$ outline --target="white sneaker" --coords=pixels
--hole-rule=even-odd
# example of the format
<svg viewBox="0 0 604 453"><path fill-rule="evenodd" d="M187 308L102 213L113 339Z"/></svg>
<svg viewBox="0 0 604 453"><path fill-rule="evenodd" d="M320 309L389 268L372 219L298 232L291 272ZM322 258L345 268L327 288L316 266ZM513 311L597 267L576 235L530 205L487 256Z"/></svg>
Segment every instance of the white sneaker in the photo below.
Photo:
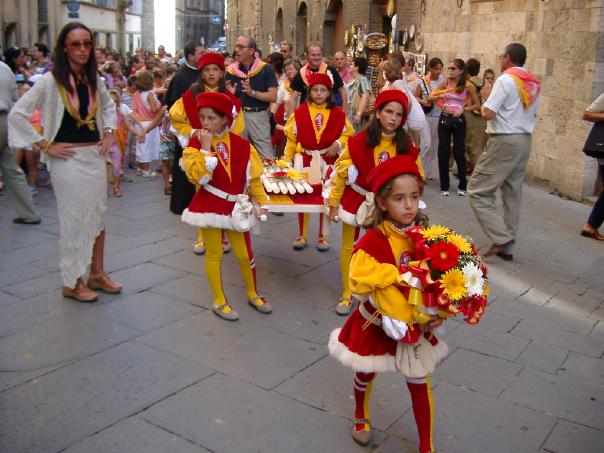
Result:
<svg viewBox="0 0 604 453"><path fill-rule="evenodd" d="M467 191L465 190L458 189L457 191L457 195L460 196L467 196Z"/></svg>
<svg viewBox="0 0 604 453"><path fill-rule="evenodd" d="M159 176L158 175L156 172L149 170L148 171L144 171L142 172L142 176L146 178L155 177Z"/></svg>
<svg viewBox="0 0 604 453"><path fill-rule="evenodd" d="M445 191L441 191L440 194L441 196L446 197L450 195L449 191L443 190Z"/></svg>

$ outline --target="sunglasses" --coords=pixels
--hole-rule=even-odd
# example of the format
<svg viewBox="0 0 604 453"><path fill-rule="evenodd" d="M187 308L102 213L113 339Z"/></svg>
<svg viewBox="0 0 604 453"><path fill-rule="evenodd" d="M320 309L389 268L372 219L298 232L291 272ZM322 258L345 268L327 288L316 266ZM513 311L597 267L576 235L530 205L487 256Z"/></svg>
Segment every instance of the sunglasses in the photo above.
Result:
<svg viewBox="0 0 604 453"><path fill-rule="evenodd" d="M66 42L66 47L68 47L72 49L79 49L84 46L84 49L88 50L92 48L94 44L94 42L90 40L85 40L83 41L74 41Z"/></svg>

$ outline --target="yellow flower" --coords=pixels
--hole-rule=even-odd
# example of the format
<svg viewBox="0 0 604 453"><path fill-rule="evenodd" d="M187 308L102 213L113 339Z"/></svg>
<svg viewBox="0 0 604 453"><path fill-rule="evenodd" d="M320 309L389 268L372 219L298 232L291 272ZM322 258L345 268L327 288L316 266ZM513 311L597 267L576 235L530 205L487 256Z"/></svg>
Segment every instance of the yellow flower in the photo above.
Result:
<svg viewBox="0 0 604 453"><path fill-rule="evenodd" d="M471 246L465 238L457 234L451 234L447 236L447 241L452 244L462 253L471 253L472 251Z"/></svg>
<svg viewBox="0 0 604 453"><path fill-rule="evenodd" d="M447 272L441 277L440 284L441 288L443 288L444 292L450 299L455 301L460 299L466 295L466 282L465 277L463 273L460 269L452 269Z"/></svg>
<svg viewBox="0 0 604 453"><path fill-rule="evenodd" d="M434 240L445 236L451 232L448 228L438 225L435 225L421 230L421 233L426 240Z"/></svg>
<svg viewBox="0 0 604 453"><path fill-rule="evenodd" d="M488 283L489 282L485 282L483 286L483 293L482 295L487 298L490 293L490 287Z"/></svg>
<svg viewBox="0 0 604 453"><path fill-rule="evenodd" d="M295 170L291 169L289 169L288 171L287 169L287 174L290 178L294 180L298 180L302 178L301 173Z"/></svg>
<svg viewBox="0 0 604 453"><path fill-rule="evenodd" d="M282 168L286 168L290 166L288 162L284 160L278 160L275 162L277 166Z"/></svg>

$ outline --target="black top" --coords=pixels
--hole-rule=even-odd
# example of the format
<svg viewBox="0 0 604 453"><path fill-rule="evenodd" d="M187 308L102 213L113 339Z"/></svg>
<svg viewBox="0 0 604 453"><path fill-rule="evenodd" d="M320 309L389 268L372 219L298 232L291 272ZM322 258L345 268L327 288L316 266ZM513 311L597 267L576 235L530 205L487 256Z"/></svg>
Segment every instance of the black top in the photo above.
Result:
<svg viewBox="0 0 604 453"><path fill-rule="evenodd" d="M342 104L342 102L338 90L343 86L343 82L338 72L334 67L328 66L326 71L331 73L333 82L332 94L332 98L337 106ZM303 80L300 72L298 72L290 84L290 88L300 93L300 103L305 102L307 97L307 86ZM313 69L309 67L311 72L317 72L319 68Z"/></svg>
<svg viewBox="0 0 604 453"><path fill-rule="evenodd" d="M60 127L54 139L55 142L72 143L77 143L94 142L100 140L100 135L94 117L95 126L94 130L90 130L87 125L78 126L74 118L68 113L67 109L65 109ZM87 85L82 83L76 83L76 89L80 104L79 111L81 119L85 119L88 114L89 95ZM97 105L97 109L102 107Z"/></svg>
<svg viewBox="0 0 604 453"><path fill-rule="evenodd" d="M165 95L164 102L168 109L178 100L189 87L199 79L200 71L185 65L177 72L170 82L168 89Z"/></svg>
<svg viewBox="0 0 604 453"><path fill-rule="evenodd" d="M266 64L261 70L248 80L252 89L261 92L267 92L270 87L278 87L278 84L275 73L271 65ZM235 95L241 102L243 107L247 107L251 108L260 107L268 108L269 103L257 99L248 95L241 91L241 81L246 79L239 78L227 72L225 75L225 79L229 81L234 85L237 83ZM249 69L240 64L238 69L247 74Z"/></svg>

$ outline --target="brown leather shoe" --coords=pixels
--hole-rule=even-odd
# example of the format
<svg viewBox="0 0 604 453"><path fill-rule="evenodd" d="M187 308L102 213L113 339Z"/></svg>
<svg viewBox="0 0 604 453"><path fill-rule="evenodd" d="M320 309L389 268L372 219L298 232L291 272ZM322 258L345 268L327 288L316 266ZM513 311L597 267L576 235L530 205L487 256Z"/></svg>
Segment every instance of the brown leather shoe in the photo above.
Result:
<svg viewBox="0 0 604 453"><path fill-rule="evenodd" d="M118 283L113 281L105 274L101 276L94 278L89 278L87 285L89 289L94 289L99 290L108 294L119 294L122 290L122 285Z"/></svg>
<svg viewBox="0 0 604 453"><path fill-rule="evenodd" d="M499 257L505 261L513 261L513 254L511 254L504 252L508 245L513 244L514 240L504 244L498 245L494 244L490 247L488 251L483 254L484 257L487 257L495 255Z"/></svg>
<svg viewBox="0 0 604 453"><path fill-rule="evenodd" d="M73 289L66 286L62 288L62 293L63 297L69 298L85 303L90 303L95 302L98 298L98 294L93 291L87 287L74 288Z"/></svg>

